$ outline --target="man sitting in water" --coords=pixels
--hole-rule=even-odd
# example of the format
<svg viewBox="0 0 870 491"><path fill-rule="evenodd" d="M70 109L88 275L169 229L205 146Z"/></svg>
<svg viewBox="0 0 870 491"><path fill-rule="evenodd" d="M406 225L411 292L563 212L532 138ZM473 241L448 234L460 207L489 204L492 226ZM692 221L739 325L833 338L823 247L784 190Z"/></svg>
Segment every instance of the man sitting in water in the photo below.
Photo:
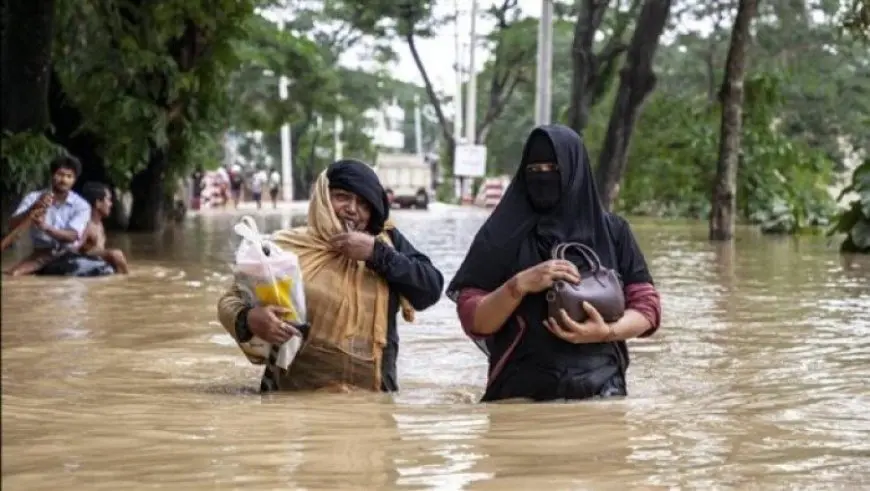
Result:
<svg viewBox="0 0 870 491"><path fill-rule="evenodd" d="M29 275L35 273L52 259L63 253L76 248L82 237L91 215L91 208L83 198L71 190L81 171L81 165L78 160L71 156L60 156L51 163L51 189L32 192L25 196L10 219L9 228L13 230L26 221L30 221L30 234L34 250L23 260L7 270L6 273L14 276Z"/></svg>
<svg viewBox="0 0 870 491"><path fill-rule="evenodd" d="M111 193L105 184L94 182L87 182L82 189L82 196L91 207L91 216L83 235L79 253L104 260L114 268L117 273L128 274L128 266L125 256L120 249L106 249L106 236L103 224L103 220L110 214L113 202Z"/></svg>

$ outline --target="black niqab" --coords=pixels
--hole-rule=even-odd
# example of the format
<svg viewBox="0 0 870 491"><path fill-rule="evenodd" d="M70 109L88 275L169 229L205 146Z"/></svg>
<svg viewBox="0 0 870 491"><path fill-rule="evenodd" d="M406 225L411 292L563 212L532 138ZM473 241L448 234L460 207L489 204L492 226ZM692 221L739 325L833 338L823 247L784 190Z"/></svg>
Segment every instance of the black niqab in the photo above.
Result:
<svg viewBox="0 0 870 491"><path fill-rule="evenodd" d="M327 177L330 188L341 189L355 194L361 197L370 205L371 213L367 231L373 235L378 235L383 231L385 223L389 217L389 204L388 197L376 173L366 164L358 160L346 159L337 161L329 166L327 170Z"/></svg>
<svg viewBox="0 0 870 491"><path fill-rule="evenodd" d="M461 289L470 287L493 291L518 272L549 259L552 247L562 242L580 242L594 249L605 267L616 267L616 255L608 226L607 215L601 204L592 173L587 151L579 135L569 128L561 125L545 125L534 129L528 138L523 154L523 162L499 203L477 234L460 268L448 287L447 294L455 300ZM559 169L561 183L559 202L547 212L538 212L529 199L528 177L525 170L526 165L533 161L545 161L545 158L528 158L539 146L540 137L549 138ZM541 305L524 305L529 322L541 322L545 306L542 295L534 295Z"/></svg>

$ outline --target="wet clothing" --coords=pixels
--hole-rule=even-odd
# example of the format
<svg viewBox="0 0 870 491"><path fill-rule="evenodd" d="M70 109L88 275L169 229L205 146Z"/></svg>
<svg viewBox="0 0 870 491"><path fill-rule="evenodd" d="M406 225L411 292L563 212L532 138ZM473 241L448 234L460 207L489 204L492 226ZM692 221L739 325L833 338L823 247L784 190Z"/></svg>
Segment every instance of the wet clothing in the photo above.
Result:
<svg viewBox="0 0 870 491"><path fill-rule="evenodd" d="M35 251L53 251L57 253L69 250L74 250L78 245L91 218L91 207L84 198L70 190L64 202L54 202L46 209L45 222L52 227L59 229L68 229L73 230L78 234L79 240L71 243L62 243L51 237L44 231L36 227L30 227L30 236ZM32 191L25 196L12 216L15 217L27 212L48 190Z"/></svg>
<svg viewBox="0 0 870 491"><path fill-rule="evenodd" d="M390 392L399 391L397 364L399 352L399 335L396 318L400 308L400 297L406 298L416 310L422 310L433 305L439 300L443 286L443 276L431 263L428 257L416 250L410 242L395 228L388 232L395 248L389 247L380 242L376 242L373 257L365 264L386 280L390 289L387 316L387 341L383 349L381 367L381 391ZM260 391L269 392L277 390L275 374L267 367L261 380Z"/></svg>
<svg viewBox="0 0 870 491"><path fill-rule="evenodd" d="M298 255L305 280L305 295L311 329L306 343L296 356L289 372L283 373L272 362L267 366L261 384L261 391L321 389L338 384L373 390L398 391L397 364L399 341L396 316L400 310L407 321L413 320L414 311L427 308L439 300L443 286L443 277L426 256L415 249L406 238L387 221L388 212L383 206L385 193L377 177L366 164L354 161L340 161L330 166L316 181L307 227L277 232L271 237L279 246L288 248ZM372 211L368 229L376 236L372 257L364 263L350 260L334 250L329 243L330 238L344 230L329 203L329 189L335 188L351 191L366 200ZM219 316L224 327L240 342L249 341L251 334L246 328L246 308L236 292L232 290L219 301Z"/></svg>
<svg viewBox="0 0 870 491"><path fill-rule="evenodd" d="M35 272L36 275L53 276L96 277L115 274L116 270L113 266L103 259L72 252L65 252L48 261L45 265Z"/></svg>
<svg viewBox="0 0 870 491"><path fill-rule="evenodd" d="M604 267L616 269L625 285L641 284L652 287L653 281L641 252L626 220L606 212L600 202L586 149L580 137L572 129L559 125L547 125L534 129L524 148L522 165L494 211L478 232L465 259L447 289L448 296L456 302L467 288L491 293L516 274L551 258L551 249L559 243L578 242L595 249ZM556 337L542 323L548 317L545 292L527 295L509 320L494 334L480 344L489 355L490 381L483 400L487 401L518 397L536 400L577 399L625 393L624 373L630 363L625 342L573 344ZM553 172L537 172L527 166L533 163L554 163L559 167ZM577 257L568 255L583 276L587 265Z"/></svg>

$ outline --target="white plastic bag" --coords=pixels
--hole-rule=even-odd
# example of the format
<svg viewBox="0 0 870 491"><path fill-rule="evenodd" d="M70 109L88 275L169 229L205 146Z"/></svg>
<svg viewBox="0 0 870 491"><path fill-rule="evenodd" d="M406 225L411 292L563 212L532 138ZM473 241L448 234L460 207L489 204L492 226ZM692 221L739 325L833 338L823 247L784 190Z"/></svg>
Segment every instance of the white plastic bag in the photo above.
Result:
<svg viewBox="0 0 870 491"><path fill-rule="evenodd" d="M283 320L296 324L306 324L306 318L304 288L301 267L297 256L291 252L283 250L268 238L260 234L255 221L249 216L245 216L234 227L234 231L242 240L236 251L233 269L236 283L248 304L253 306L268 305L276 305L287 309L291 312L283 316ZM282 345L274 347L256 336L248 342L239 344L243 351L251 358L263 358L283 369L287 369L301 346L303 339L298 336L294 336ZM273 355L270 361L270 351Z"/></svg>

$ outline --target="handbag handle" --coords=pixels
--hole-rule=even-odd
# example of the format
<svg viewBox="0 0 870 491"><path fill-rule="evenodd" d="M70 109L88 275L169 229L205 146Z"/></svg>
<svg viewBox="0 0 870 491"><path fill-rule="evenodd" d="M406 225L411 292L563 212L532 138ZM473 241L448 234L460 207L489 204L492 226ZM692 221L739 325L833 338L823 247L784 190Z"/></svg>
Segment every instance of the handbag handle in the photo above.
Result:
<svg viewBox="0 0 870 491"><path fill-rule="evenodd" d="M601 263L600 258L592 248L581 243L576 242L560 243L554 247L551 252L552 259L565 260L565 252L570 249L577 249L590 266L592 269L592 274L594 274L603 267Z"/></svg>

